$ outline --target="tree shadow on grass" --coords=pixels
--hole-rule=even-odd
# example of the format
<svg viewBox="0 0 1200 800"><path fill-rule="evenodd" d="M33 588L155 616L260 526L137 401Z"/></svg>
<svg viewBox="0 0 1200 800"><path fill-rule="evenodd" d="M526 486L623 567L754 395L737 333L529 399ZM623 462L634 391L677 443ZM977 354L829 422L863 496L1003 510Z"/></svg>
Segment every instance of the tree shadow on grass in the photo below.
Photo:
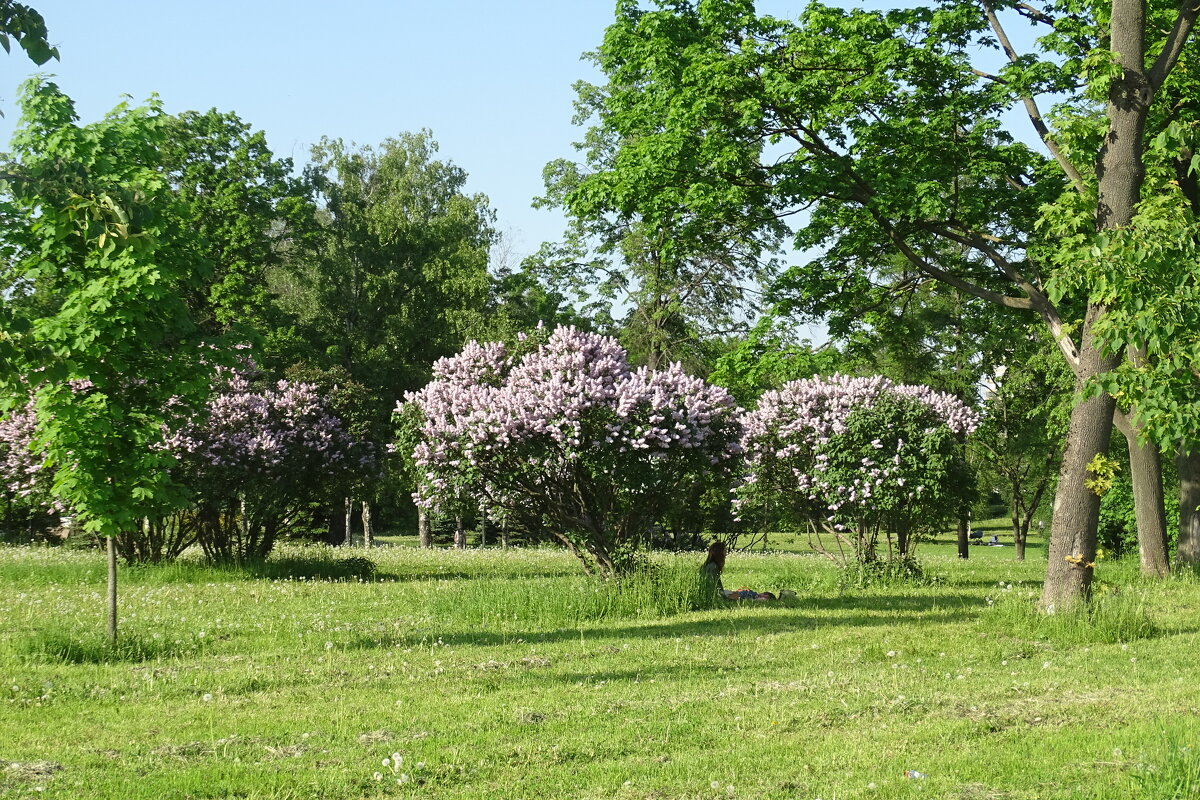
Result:
<svg viewBox="0 0 1200 800"><path fill-rule="evenodd" d="M499 646L519 642L537 644L578 641L676 638L702 636L763 636L832 627L861 628L891 626L944 624L976 619L985 601L974 595L945 595L935 598L878 595L842 601L795 601L787 605L755 606L752 613L738 613L707 619L670 619L661 621L615 620L590 620L577 627L552 630L496 631L431 630L377 640L365 637L350 644L351 649L419 646L432 640L460 646ZM842 610L854 613L837 614Z"/></svg>

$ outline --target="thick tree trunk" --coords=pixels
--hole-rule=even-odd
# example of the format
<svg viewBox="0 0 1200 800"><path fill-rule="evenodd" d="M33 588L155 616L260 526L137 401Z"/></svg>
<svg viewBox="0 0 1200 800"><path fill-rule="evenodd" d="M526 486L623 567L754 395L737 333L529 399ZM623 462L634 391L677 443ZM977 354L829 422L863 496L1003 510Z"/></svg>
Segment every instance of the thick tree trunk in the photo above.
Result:
<svg viewBox="0 0 1200 800"><path fill-rule="evenodd" d="M506 524L501 528L501 544L502 548L507 549L509 546L509 530Z"/></svg>
<svg viewBox="0 0 1200 800"><path fill-rule="evenodd" d="M1105 394L1077 404L1072 411L1055 502L1049 547L1047 573L1040 604L1044 611L1052 613L1072 608L1088 599L1093 574L1097 543L1097 528L1100 497L1084 484L1089 477L1088 466L1095 456L1107 450L1112 428L1115 399ZM1084 325L1077 388L1092 377L1115 368L1119 362L1119 357L1102 357L1092 345L1091 327L1103 312L1103 308L1091 307Z"/></svg>
<svg viewBox="0 0 1200 800"><path fill-rule="evenodd" d="M1200 450L1185 444L1176 457L1176 462L1179 478L1179 525L1176 556L1178 565L1194 569L1200 565Z"/></svg>
<svg viewBox="0 0 1200 800"><path fill-rule="evenodd" d="M1145 175L1142 154L1145 122L1153 93L1145 67L1146 0L1112 0L1109 47L1122 68L1122 75L1110 83L1106 113L1108 127L1097 161L1098 196L1095 227L1099 233L1124 228L1132 224ZM1047 612L1064 611L1088 600L1096 549L1099 497L1085 486L1090 460L1107 449L1116 401L1107 394L1080 402L1072 411L1055 503L1046 580L1039 605ZM1077 371L1077 389L1090 379L1116 368L1123 356L1102 356L1095 348L1092 331L1105 312L1104 306L1089 302L1081 333Z"/></svg>
<svg viewBox="0 0 1200 800"><path fill-rule="evenodd" d="M373 524L372 519L371 504L369 500L363 500L361 503L361 516L363 528L363 544L364 548L369 549L373 546Z"/></svg>
<svg viewBox="0 0 1200 800"><path fill-rule="evenodd" d="M352 517L353 501L348 495L344 500L344 522L345 526L344 533L344 544L348 547L353 544L352 525Z"/></svg>
<svg viewBox="0 0 1200 800"><path fill-rule="evenodd" d="M462 550L466 548L466 535L462 514L456 514L455 519L454 548L458 550Z"/></svg>
<svg viewBox="0 0 1200 800"><path fill-rule="evenodd" d="M1166 578L1170 572L1160 449L1152 443L1139 444L1138 431L1126 414L1117 411L1114 422L1126 439L1130 456L1130 476L1132 482L1142 575Z"/></svg>
<svg viewBox="0 0 1200 800"><path fill-rule="evenodd" d="M427 513L425 508L417 506L418 522L418 527L419 547L427 549L432 548L432 541Z"/></svg>
<svg viewBox="0 0 1200 800"><path fill-rule="evenodd" d="M114 536L106 536L107 569L107 634L110 646L116 647L117 639L117 546Z"/></svg>

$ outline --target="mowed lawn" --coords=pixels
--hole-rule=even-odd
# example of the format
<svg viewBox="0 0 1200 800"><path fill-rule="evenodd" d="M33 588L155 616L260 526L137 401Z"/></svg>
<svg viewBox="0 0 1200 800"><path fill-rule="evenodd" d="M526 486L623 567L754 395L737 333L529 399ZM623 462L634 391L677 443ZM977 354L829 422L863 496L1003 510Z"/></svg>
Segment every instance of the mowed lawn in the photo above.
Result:
<svg viewBox="0 0 1200 800"><path fill-rule="evenodd" d="M102 647L104 569L100 553L0 548L0 797L107 798L824 798L1118 798L1167 796L1151 782L1196 765L1200 586L1193 578L1142 584L1133 564L1103 562L1098 570L1111 614L1151 618L1158 632L1129 641L1108 621L1033 629L1023 612L1045 571L1043 550L1034 547L1026 564L1012 562L1013 548L974 547L966 563L944 542L924 546L919 554L934 582L841 589L834 568L816 556L793 553L732 554L725 586L797 591L787 603L748 603L677 613L668 602L624 601L621 594L582 579L571 557L553 550L422 551L401 545L373 549L378 580L331 579L363 568L341 560L363 551L285 549L274 568L251 575L188 564L121 571L123 658L113 662ZM666 575L690 575L703 555L660 556Z"/></svg>

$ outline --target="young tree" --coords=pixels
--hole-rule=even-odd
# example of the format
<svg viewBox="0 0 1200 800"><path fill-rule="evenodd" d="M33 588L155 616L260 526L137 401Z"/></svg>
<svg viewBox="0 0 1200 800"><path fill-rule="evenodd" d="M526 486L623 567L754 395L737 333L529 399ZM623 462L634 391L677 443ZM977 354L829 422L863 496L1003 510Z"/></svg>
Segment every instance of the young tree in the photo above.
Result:
<svg viewBox="0 0 1200 800"><path fill-rule="evenodd" d="M1116 0L1083 9L1067 3L951 2L884 12L838 9L812 3L795 24L755 15L748 0L661 3L654 11L623 0L597 57L610 82L597 127L617 151L605 169L585 178L567 204L639 216L652 230L671 231L688 219L750 207L752 220L767 222L808 209L794 242L797 249L824 248L821 260L867 275L882 251L902 257L918 274L1009 309L1032 312L1046 325L1083 390L1120 365L1125 355L1096 341L1096 330L1120 302L1107 278L1137 270L1120 243L1140 225L1135 215L1141 198L1163 196L1181 204L1180 192L1159 180L1146 181L1144 153L1172 118L1193 120L1184 80L1174 74L1182 53L1189 52L1197 10L1191 3ZM1043 608L1058 611L1088 597L1095 551L1098 498L1087 488L1088 466L1107 446L1116 401L1104 392L1081 401L1072 411L1057 498ZM1001 23L1007 9L1025 15L1044 31L1034 53L1018 54ZM1048 154L1041 156L1005 131L1003 113L1022 106ZM1009 64L990 71L972 61L990 48L1003 52ZM1066 96L1047 120L1036 99L1046 93Z"/></svg>
<svg viewBox="0 0 1200 800"><path fill-rule="evenodd" d="M406 400L421 416L420 440L415 449L415 464L423 471L417 503L453 513L474 508L482 497L494 518L515 520L531 531L545 530L569 548L591 574L616 575L637 566L639 550L675 495L695 484L728 485L735 468L740 428L734 402L725 391L684 374L676 364L660 372L630 368L626 353L614 339L561 326L541 342L511 352L502 343L469 343L459 355L435 363L433 381Z"/></svg>
<svg viewBox="0 0 1200 800"><path fill-rule="evenodd" d="M1062 458L1062 440L1069 411L1071 384L1069 370L1044 344L1040 348L1030 347L1018 352L1012 366L1004 365L991 380L980 429L971 441L971 448L980 460L1007 487L1016 560L1024 560L1029 527L1047 491L1052 489Z"/></svg>
<svg viewBox="0 0 1200 800"><path fill-rule="evenodd" d="M155 102L139 109L120 106L100 122L80 127L71 101L53 84L36 80L22 87L22 122L12 141L16 152L3 167L7 187L0 210L7 223L0 233L8 262L0 304L0 357L7 400L23 402L32 383L37 428L34 442L54 472L53 493L80 518L85 528L106 537L109 557L109 637L116 641L115 537L135 526L142 518L181 501L180 487L170 477L171 458L161 446L164 431L207 394L208 374L183 297L206 270L196 259L191 232L175 227L177 200L159 169L167 119ZM18 302L35 287L45 287L48 296L33 305Z"/></svg>

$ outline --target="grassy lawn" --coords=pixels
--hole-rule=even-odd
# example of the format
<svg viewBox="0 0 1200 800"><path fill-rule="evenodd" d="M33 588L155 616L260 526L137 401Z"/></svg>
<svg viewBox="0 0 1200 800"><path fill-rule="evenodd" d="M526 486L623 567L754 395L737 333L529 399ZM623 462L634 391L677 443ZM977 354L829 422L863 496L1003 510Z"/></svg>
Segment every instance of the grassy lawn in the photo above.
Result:
<svg viewBox="0 0 1200 800"><path fill-rule="evenodd" d="M329 580L357 569L340 561L353 552L284 550L273 568L249 575L190 564L123 570L123 657L113 661L103 648L103 566L100 554L42 549L0 548L0 798L747 798L1169 798L1154 782L1195 769L1200 699L1195 675L1200 587L1192 578L1142 584L1133 564L1102 562L1106 609L1096 621L1040 625L1025 613L1045 567L1038 539L1024 565L1012 562L1013 548L973 547L970 561L959 562L948 540L924 546L920 554L935 582L843 591L828 563L801 553L734 554L726 567L726 586L797 590L797 600L678 612L669 599L655 603L644 584L619 592L583 580L571 558L552 550L423 551L394 545L374 549L378 580ZM702 555L663 558L665 581L693 574ZM1147 615L1156 627L1147 639L1128 635ZM778 536L771 546L799 551L803 543Z"/></svg>

